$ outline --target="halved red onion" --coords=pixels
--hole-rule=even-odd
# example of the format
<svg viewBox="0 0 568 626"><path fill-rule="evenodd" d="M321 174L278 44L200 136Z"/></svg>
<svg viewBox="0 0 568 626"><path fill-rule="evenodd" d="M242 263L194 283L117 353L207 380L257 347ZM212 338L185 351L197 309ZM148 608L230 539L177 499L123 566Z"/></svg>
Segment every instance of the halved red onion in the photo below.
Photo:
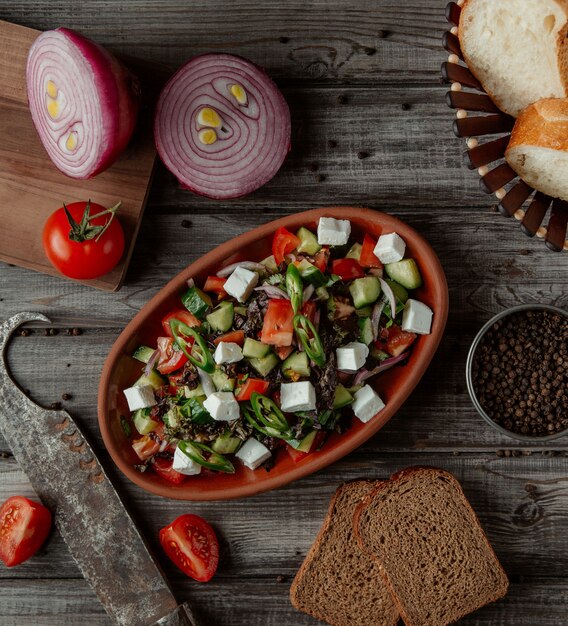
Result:
<svg viewBox="0 0 568 626"><path fill-rule="evenodd" d="M161 92L154 121L154 131L156 146L162 160L184 187L198 194L217 199L236 198L250 193L268 182L280 168L290 147L291 125L288 105L272 80L263 70L246 59L228 54L205 54L193 58L178 70Z"/></svg>
<svg viewBox="0 0 568 626"><path fill-rule="evenodd" d="M396 298L392 289L388 283L383 279L379 278L382 290L387 299L390 308L391 316L393 320L396 315Z"/></svg>
<svg viewBox="0 0 568 626"><path fill-rule="evenodd" d="M30 112L41 141L56 167L68 176L79 179L91 178L109 167L126 148L135 126L139 107L139 87L137 79L113 56L102 47L70 29L60 28L40 34L29 50L26 70L27 90Z"/></svg>
<svg viewBox="0 0 568 626"><path fill-rule="evenodd" d="M386 359L378 366L371 370L362 369L358 372L353 381L353 385L358 385L382 372L386 371L404 360L409 356L408 351L398 356Z"/></svg>

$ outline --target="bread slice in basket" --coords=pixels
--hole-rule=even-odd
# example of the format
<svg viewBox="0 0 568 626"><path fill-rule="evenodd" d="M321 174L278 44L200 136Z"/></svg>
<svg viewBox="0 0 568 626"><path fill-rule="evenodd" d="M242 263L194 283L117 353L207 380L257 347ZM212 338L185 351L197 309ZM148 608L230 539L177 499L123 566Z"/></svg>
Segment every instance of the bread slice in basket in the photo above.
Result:
<svg viewBox="0 0 568 626"><path fill-rule="evenodd" d="M489 95L501 110L515 117L525 108L541 98L556 97L560 98L568 96L568 0L466 0L461 11L458 34L465 62Z"/></svg>
<svg viewBox="0 0 568 626"><path fill-rule="evenodd" d="M377 560L406 626L444 626L505 595L508 588L508 580L458 482L450 473L434 468L409 468L378 485L357 508L354 518L355 532L363 550Z"/></svg>
<svg viewBox="0 0 568 626"><path fill-rule="evenodd" d="M374 490L379 483L360 480L341 485L332 498L325 521L301 568L293 581L290 592L291 603L298 609L333 626L394 626L398 621L398 612L380 573L378 563L361 551L355 538L352 522L355 509L364 497Z"/></svg>

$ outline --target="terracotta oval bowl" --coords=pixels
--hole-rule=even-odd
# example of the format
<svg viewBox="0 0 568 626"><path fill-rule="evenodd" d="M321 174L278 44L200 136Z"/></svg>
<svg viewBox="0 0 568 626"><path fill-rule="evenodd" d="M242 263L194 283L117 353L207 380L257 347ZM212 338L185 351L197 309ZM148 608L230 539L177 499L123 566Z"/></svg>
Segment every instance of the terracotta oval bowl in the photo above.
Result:
<svg viewBox="0 0 568 626"><path fill-rule="evenodd" d="M448 315L448 288L442 267L432 248L415 230L396 218L374 210L348 207L317 209L295 214L266 224L223 244L196 261L171 280L132 320L117 339L105 363L99 387L98 404L99 425L106 446L114 461L126 476L142 488L162 496L186 500L221 500L242 497L273 489L319 470L336 461L361 445L384 426L402 405L424 374L441 340ZM434 311L432 333L421 337L415 342L408 364L403 367L396 367L372 380L372 384L386 404L385 408L366 425L354 418L350 429L341 435L334 434L328 438L322 450L313 453L296 463L283 451L278 451L275 466L268 472L261 468L252 471L238 464L236 473L189 477L179 486L171 485L152 472L141 473L134 468L137 458L121 426L120 416L129 414L122 390L130 386L140 375L140 363L130 356L140 344L153 345L161 329L161 320L168 311L180 305L179 297L186 285L187 279L194 278L198 284L225 265L241 260L259 260L270 254L272 236L277 228L283 226L293 231L304 225L315 230L320 216L350 219L354 236L360 239L367 232L377 238L381 233L395 231L407 242L407 255L416 258L425 283L417 292L417 297Z"/></svg>

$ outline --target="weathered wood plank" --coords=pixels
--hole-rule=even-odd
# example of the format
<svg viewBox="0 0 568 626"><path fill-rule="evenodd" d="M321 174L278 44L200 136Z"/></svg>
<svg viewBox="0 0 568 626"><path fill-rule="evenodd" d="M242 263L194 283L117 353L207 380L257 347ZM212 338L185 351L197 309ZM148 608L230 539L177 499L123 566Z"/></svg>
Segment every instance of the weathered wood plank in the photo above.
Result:
<svg viewBox="0 0 568 626"><path fill-rule="evenodd" d="M538 576L567 579L568 553L565 548L568 531L568 456L499 458L492 454L465 454L458 456L423 453L387 453L368 448L354 453L327 469L281 489L251 498L223 503L187 503L162 499L144 492L120 477L119 484L135 517L139 521L170 577L179 583L180 576L163 555L156 541L158 530L178 515L188 511L203 516L214 525L222 539L222 561L216 585L220 592L234 584L253 578L275 579L277 575L293 576L324 518L331 494L341 482L360 477L385 478L395 471L409 465L435 465L450 470L460 481L508 574L512 576ZM60 538L55 534L37 558L13 570L0 569L0 578L73 578L80 575ZM34 494L31 487L13 459L2 459L0 463L0 501L12 493Z"/></svg>
<svg viewBox="0 0 568 626"><path fill-rule="evenodd" d="M440 41L445 26L444 5L425 0L416 0L410 4L384 0L379 3L367 0L354 4L346 0L310 0L306 2L269 0L260 4L248 1L226 3L221 0L197 0L190 3L119 0L96 0L78 5L74 0L59 1L56 12L50 0L14 3L10 0L1 0L0 14L20 24L41 29L65 26L77 29L113 50L177 66L196 54L213 51L242 54L264 67L279 80L310 82L373 82L394 83L406 81L419 82L437 80L442 54Z"/></svg>

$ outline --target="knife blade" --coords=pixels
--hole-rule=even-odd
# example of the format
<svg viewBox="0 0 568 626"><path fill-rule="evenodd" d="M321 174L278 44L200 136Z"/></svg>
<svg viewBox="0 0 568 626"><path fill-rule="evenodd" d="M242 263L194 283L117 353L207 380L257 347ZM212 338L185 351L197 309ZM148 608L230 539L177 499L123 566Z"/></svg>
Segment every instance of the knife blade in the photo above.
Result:
<svg viewBox="0 0 568 626"><path fill-rule="evenodd" d="M29 399L16 384L10 373L6 357L6 348L13 331L24 322L33 321L51 322L45 315L24 312L9 318L0 327L0 427L17 461L28 477L39 497L53 512L56 525L85 578L93 588L110 617L120 626L199 626L187 602L178 606L164 575L79 426L66 411L41 408Z"/></svg>

